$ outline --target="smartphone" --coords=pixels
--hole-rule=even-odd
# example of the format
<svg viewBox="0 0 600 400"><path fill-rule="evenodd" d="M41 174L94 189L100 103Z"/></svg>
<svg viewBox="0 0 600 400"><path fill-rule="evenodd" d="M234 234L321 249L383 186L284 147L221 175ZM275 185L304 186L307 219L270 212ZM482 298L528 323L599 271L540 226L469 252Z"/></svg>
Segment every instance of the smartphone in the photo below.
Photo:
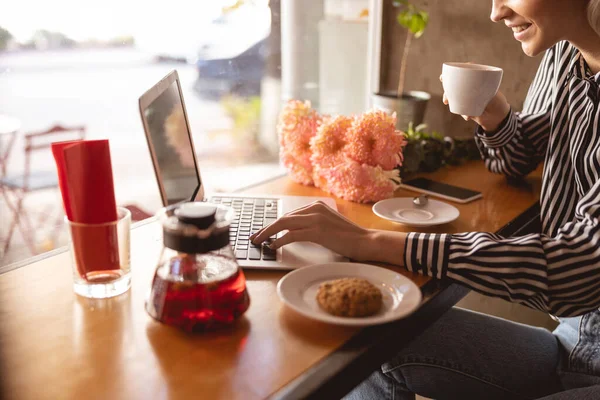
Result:
<svg viewBox="0 0 600 400"><path fill-rule="evenodd" d="M402 183L400 186L406 189L434 196L459 203L468 203L482 197L482 193L477 191L472 190L431 180L426 178L416 178Z"/></svg>

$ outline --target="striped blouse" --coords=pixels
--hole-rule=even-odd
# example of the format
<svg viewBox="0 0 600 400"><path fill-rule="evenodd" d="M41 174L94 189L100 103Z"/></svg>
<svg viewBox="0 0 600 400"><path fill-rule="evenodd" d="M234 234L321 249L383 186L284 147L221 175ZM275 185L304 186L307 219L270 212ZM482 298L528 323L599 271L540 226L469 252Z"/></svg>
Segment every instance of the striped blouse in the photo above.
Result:
<svg viewBox="0 0 600 400"><path fill-rule="evenodd" d="M560 42L546 52L526 99L523 111L510 113L495 133L486 134L480 127L475 136L488 170L514 177L521 177L534 170L544 160L541 206L542 232L519 237L504 238L492 233L431 234L421 233L410 233L406 240L405 265L410 270L439 278L448 277L481 293L529 306L557 316L577 316L600 308L600 87L600 74L592 75L580 52L567 42Z"/></svg>

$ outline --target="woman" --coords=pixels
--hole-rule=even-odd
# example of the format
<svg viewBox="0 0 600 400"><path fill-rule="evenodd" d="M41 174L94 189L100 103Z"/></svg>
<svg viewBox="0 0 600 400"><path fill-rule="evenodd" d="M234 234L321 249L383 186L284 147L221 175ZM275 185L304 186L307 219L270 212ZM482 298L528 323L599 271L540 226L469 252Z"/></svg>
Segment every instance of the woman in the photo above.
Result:
<svg viewBox="0 0 600 400"><path fill-rule="evenodd" d="M259 243L279 231L289 231L272 245L278 247L296 241L311 240L354 259L386 262L404 266L409 270L440 278L450 278L484 294L523 304L563 318L555 333L463 310L453 309L350 394L350 398L414 398L414 393L434 398L485 399L497 398L600 399L600 377L600 0L494 0L491 18L496 23L502 21L509 27L527 55L533 56L546 51L521 113L513 112L503 95L498 93L481 117L473 118L479 125L476 138L486 164L491 171L517 177L527 175L544 159L544 171L541 198L541 233L506 239L490 233L437 234L405 233L362 229L320 203L297 210L256 234L252 241Z"/></svg>

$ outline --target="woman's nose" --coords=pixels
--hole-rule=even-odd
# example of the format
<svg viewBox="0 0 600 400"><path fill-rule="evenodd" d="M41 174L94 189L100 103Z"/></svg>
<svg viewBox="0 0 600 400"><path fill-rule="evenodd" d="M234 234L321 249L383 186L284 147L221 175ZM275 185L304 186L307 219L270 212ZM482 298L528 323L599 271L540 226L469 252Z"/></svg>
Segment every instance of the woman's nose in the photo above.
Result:
<svg viewBox="0 0 600 400"><path fill-rule="evenodd" d="M493 0L492 9L491 13L490 18L493 22L498 22L508 17L510 13L510 9L506 5L506 0Z"/></svg>

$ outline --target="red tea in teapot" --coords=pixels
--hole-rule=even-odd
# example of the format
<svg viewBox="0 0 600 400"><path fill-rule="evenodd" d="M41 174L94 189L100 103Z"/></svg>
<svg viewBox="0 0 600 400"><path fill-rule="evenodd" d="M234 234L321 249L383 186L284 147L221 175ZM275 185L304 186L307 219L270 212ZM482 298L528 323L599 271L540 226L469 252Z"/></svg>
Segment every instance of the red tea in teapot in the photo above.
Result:
<svg viewBox="0 0 600 400"><path fill-rule="evenodd" d="M231 325L248 309L250 302L243 273L239 267L230 245L229 232L232 210L227 207L202 203L186 203L167 209L162 213L164 246L146 305L147 312L158 321L189 331L205 331Z"/></svg>
<svg viewBox="0 0 600 400"><path fill-rule="evenodd" d="M214 256L212 261L206 264L209 269L212 263L220 263L220 276L208 277L209 281L203 282L193 279L182 281L172 280L159 270L155 276L152 287L154 294L154 308L156 312L156 319L167 324L179 327L189 331L205 330L231 324L249 308L249 297L246 290L245 278L238 268L235 262L228 269L226 264L232 261L224 257ZM170 266L174 269L180 269L183 276L197 273L192 270L186 271L186 258L172 260L172 264L181 264ZM231 275L227 277L221 276L228 271L232 271ZM205 269L199 272L206 272L211 273Z"/></svg>

